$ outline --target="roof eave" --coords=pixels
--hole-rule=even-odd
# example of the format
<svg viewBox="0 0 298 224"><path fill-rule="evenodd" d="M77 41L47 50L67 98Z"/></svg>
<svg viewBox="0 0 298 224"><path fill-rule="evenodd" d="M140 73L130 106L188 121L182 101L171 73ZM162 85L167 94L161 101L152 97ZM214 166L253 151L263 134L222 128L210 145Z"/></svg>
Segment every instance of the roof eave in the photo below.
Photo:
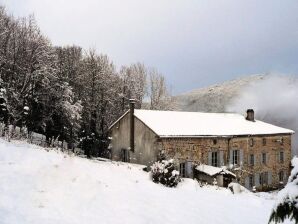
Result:
<svg viewBox="0 0 298 224"><path fill-rule="evenodd" d="M129 113L130 110L127 110L123 115L119 117L116 121L109 126L108 130L111 130L124 116Z"/></svg>
<svg viewBox="0 0 298 224"><path fill-rule="evenodd" d="M156 134L161 138L213 138L220 137L225 138L242 137L259 136L264 136L281 135L292 135L296 133L294 132L287 132L283 133L272 133L252 134L248 134L230 135L160 135Z"/></svg>

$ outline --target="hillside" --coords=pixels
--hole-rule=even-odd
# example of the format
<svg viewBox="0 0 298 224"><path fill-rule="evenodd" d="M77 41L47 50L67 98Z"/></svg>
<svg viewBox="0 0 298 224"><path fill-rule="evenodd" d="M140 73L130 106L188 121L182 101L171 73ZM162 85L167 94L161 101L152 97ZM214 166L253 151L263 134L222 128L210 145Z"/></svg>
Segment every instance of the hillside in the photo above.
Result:
<svg viewBox="0 0 298 224"><path fill-rule="evenodd" d="M218 190L214 187L200 187L194 180L186 179L177 188L171 189L151 182L148 173L142 171L142 166L115 162L89 160L67 155L53 150L47 151L40 147L21 142L8 143L0 139L0 219L2 224L25 223L47 224L118 223L220 223L247 223L251 224L267 223L269 215L273 206L275 195L271 194L261 194L243 193L239 195L234 195L227 189Z"/></svg>
<svg viewBox="0 0 298 224"><path fill-rule="evenodd" d="M264 79L265 75L253 75L249 76L245 76L245 77L233 80L203 88L198 89L176 96L178 110L189 111L193 111L214 112L223 112L226 110L226 106L239 94L241 90L249 85L258 81Z"/></svg>
<svg viewBox="0 0 298 224"><path fill-rule="evenodd" d="M177 96L176 97L179 110L186 111L219 112L235 112L241 114L245 114L246 109L251 108L255 110L255 118L282 127L294 130L297 134L298 130L298 120L297 116L298 106L298 79L296 76L282 75L252 75L204 88L199 89ZM292 138L293 147L292 148L292 155L298 155L298 136L296 133Z"/></svg>

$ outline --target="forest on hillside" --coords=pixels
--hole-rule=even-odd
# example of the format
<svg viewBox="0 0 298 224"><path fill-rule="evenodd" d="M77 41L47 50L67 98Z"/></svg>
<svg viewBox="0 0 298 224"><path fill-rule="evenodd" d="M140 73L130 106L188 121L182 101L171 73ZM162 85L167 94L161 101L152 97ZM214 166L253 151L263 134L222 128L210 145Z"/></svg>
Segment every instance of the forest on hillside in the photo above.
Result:
<svg viewBox="0 0 298 224"><path fill-rule="evenodd" d="M174 106L173 98L170 93L163 75L153 68L149 68L139 62L117 68L111 59L106 55L98 54L95 49L84 50L79 46L53 46L48 38L42 34L33 16L22 18L16 18L8 13L4 7L0 5L0 121L7 127L11 125L21 127L30 137L30 133L35 132L45 135L48 142L55 138L68 143L69 149L73 149L76 144L82 140L86 143L91 155L102 156L108 145L108 126L129 108L129 98L137 99L136 108L172 110Z"/></svg>

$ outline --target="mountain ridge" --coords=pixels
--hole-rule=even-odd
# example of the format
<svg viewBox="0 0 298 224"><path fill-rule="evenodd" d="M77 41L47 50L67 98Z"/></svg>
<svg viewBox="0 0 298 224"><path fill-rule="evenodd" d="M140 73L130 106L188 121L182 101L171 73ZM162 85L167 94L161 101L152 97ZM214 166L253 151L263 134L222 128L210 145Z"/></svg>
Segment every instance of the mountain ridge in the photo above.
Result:
<svg viewBox="0 0 298 224"><path fill-rule="evenodd" d="M263 74L255 74L235 79L227 81L209 86L197 89L192 90L188 92L175 96L175 98L177 105L177 110L185 111L189 111L214 112L226 112L226 107L231 101L235 97L239 95L241 90L246 87L263 79L267 76Z"/></svg>

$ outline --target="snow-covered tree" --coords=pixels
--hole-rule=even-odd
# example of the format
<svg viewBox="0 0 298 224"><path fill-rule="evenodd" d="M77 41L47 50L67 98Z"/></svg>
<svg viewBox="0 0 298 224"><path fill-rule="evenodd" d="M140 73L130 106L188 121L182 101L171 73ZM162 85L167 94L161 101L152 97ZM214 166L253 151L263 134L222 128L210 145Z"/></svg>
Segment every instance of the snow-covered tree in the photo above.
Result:
<svg viewBox="0 0 298 224"><path fill-rule="evenodd" d="M84 135L89 136L93 133L98 141L98 146L94 148L97 148L101 154L103 149L107 147L107 133L109 125L121 114L121 110L119 110L120 102L119 97L120 93L119 82L119 78L116 72L114 65L106 55L97 55L94 50L90 50L83 60L83 72L80 78L80 82L83 84L82 93L82 99L83 111L82 116L83 120L82 129L84 131Z"/></svg>
<svg viewBox="0 0 298 224"><path fill-rule="evenodd" d="M15 20L9 16L5 24L7 31L0 39L0 43L3 43L1 53L0 53L4 59L1 64L1 77L4 82L7 93L7 106L10 124L22 126L23 122L28 118L28 122L27 123L29 130L40 129L43 123L43 117L41 112L42 106L48 93L48 91L51 87L50 85L55 73L55 66L52 65L55 63L55 55L49 42L41 33L33 17ZM24 114L24 108L25 106L29 108L28 113Z"/></svg>
<svg viewBox="0 0 298 224"><path fill-rule="evenodd" d="M1 25L0 30L0 55L1 61L0 70L1 78L3 81L3 87L6 91L7 101L8 120L10 124L21 126L26 126L29 132L33 131L46 134L48 138L54 136L61 136L64 130L59 127L69 127L70 122L68 118L70 112L62 105L71 105L80 108L72 99L64 95L73 89L59 76L58 69L58 59L56 51L51 45L50 41L41 34L40 30L35 21L34 17L22 18L17 20L10 16L6 15L5 10L1 7L0 14L0 21ZM67 98L71 101L64 100Z"/></svg>
<svg viewBox="0 0 298 224"><path fill-rule="evenodd" d="M270 217L270 221L269 222L281 223L285 221L287 219L294 220L295 223L298 223L298 158L296 157L292 159L292 164L293 168L287 184L284 189L281 190L278 194L278 199Z"/></svg>
<svg viewBox="0 0 298 224"><path fill-rule="evenodd" d="M61 108L61 112L60 116L62 121L63 128L63 132L61 134L63 133L64 137L65 140L70 143L72 149L73 149L74 139L78 137L78 133L80 129L81 121L82 106L80 101L74 102L74 95L72 91L72 89L66 82L65 90L64 88L62 100L60 103L59 108Z"/></svg>
<svg viewBox="0 0 298 224"><path fill-rule="evenodd" d="M0 122L4 122L2 123L7 124L7 115L8 117L7 110L7 102L6 89L4 87L2 79L0 77Z"/></svg>
<svg viewBox="0 0 298 224"><path fill-rule="evenodd" d="M46 135L48 142L53 138L68 142L73 149L73 143L78 141L79 136L88 139L92 148L102 151L108 147L108 126L127 110L129 105L128 100L133 97L137 100L136 107L141 108L146 97L151 99L151 109L171 109L173 105L163 76L146 68L143 64L137 63L122 67L119 72L108 56L97 54L94 49L84 53L80 46L53 47L51 43L41 32L33 16L17 19L7 13L4 8L0 6L0 73L1 87L0 104L0 120L5 121L6 125L10 124L21 127L29 133L36 132ZM148 87L150 94L146 96ZM98 151L93 154L98 155Z"/></svg>
<svg viewBox="0 0 298 224"><path fill-rule="evenodd" d="M70 148L74 149L73 148L79 133L82 121L81 117L82 109L81 98L83 86L79 79L79 78L82 73L82 66L83 60L82 49L77 46L72 46L68 47L56 47L55 49L57 56L57 81L60 85L59 92L59 96L63 97L58 98L58 102L56 105L56 124L54 124L54 128L59 130L59 134L60 138L66 140L69 144Z"/></svg>
<svg viewBox="0 0 298 224"><path fill-rule="evenodd" d="M82 95L82 91L83 86L79 78L82 75L83 71L83 57L82 48L78 46L68 46L66 47L55 47L55 50L58 58L57 61L57 75L61 81L66 82L72 87L74 95L74 100L80 100Z"/></svg>

